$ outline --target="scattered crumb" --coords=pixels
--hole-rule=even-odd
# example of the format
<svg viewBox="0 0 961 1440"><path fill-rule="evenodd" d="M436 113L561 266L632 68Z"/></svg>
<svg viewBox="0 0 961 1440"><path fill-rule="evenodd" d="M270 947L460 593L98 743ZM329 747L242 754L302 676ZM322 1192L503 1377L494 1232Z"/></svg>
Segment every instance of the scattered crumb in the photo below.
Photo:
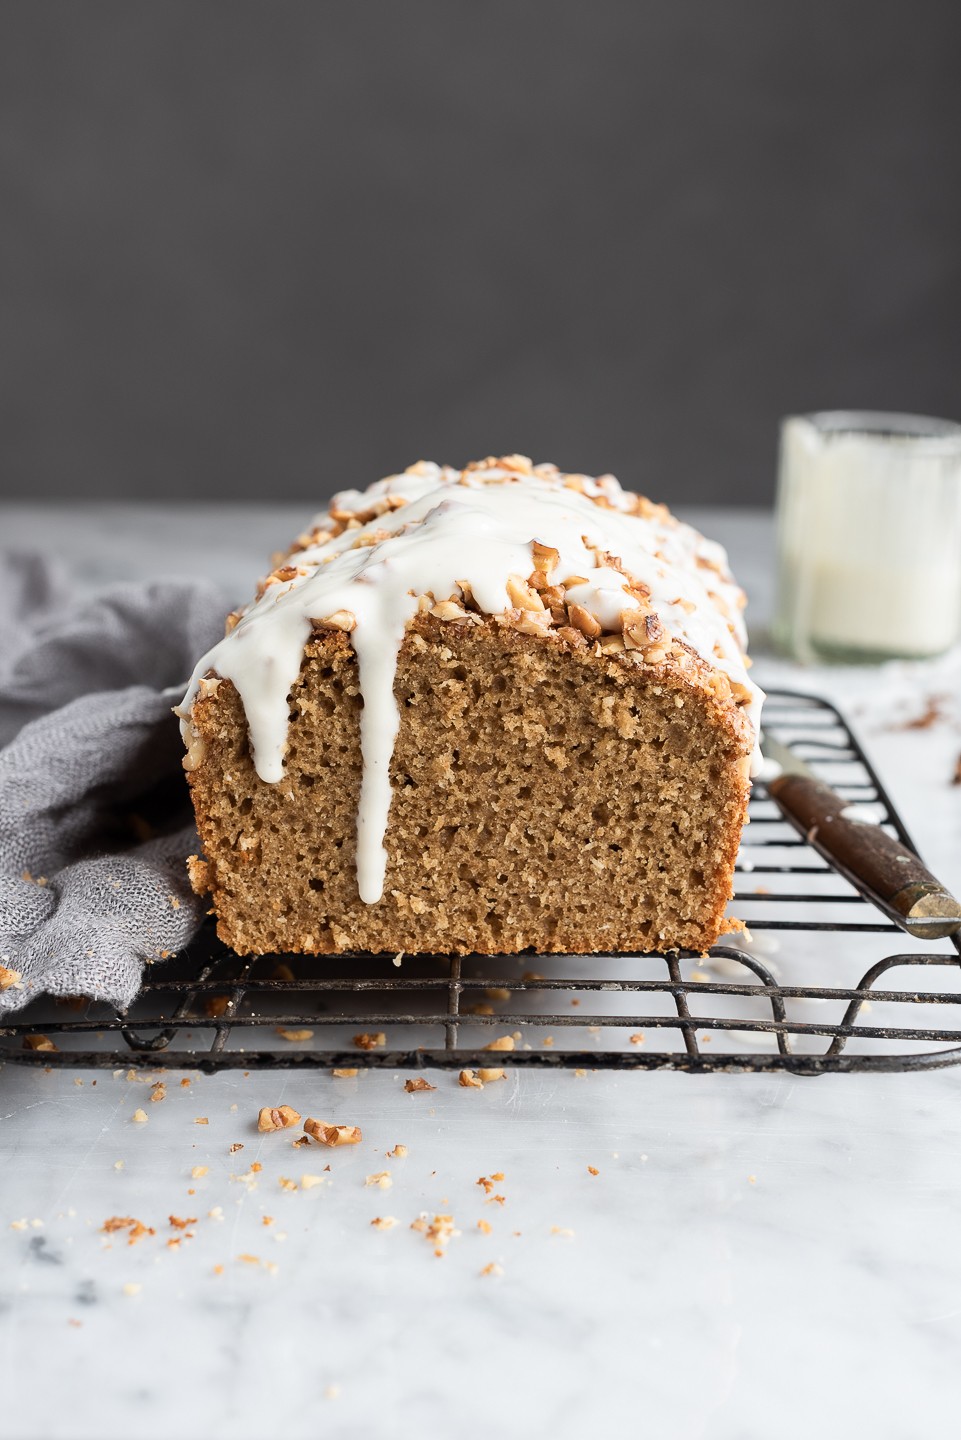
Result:
<svg viewBox="0 0 961 1440"><path fill-rule="evenodd" d="M276 1033L282 1038L287 1041L296 1043L308 1041L314 1037L314 1031L308 1028L290 1029L283 1027L276 1027Z"/></svg>
<svg viewBox="0 0 961 1440"><path fill-rule="evenodd" d="M384 1048L386 1044L386 1036L383 1032L369 1033L361 1032L353 1037L353 1044L358 1048L364 1051L370 1051L377 1048Z"/></svg>
<svg viewBox="0 0 961 1440"><path fill-rule="evenodd" d="M496 1277L502 1276L504 1272L502 1267L496 1262L490 1262L479 1272L480 1276L485 1277L487 1276Z"/></svg>
<svg viewBox="0 0 961 1440"><path fill-rule="evenodd" d="M502 1069L479 1068L477 1072L478 1078L484 1083L492 1083L497 1081L506 1079L506 1071Z"/></svg>
<svg viewBox="0 0 961 1440"><path fill-rule="evenodd" d="M217 1018L226 1013L230 1003L229 997L225 995L218 995L205 997L202 1007L205 1015L209 1018Z"/></svg>
<svg viewBox="0 0 961 1440"><path fill-rule="evenodd" d="M310 1136L323 1145L332 1146L352 1145L362 1142L362 1131L358 1126L336 1125L319 1121L309 1116L304 1122L304 1131Z"/></svg>
<svg viewBox="0 0 961 1440"><path fill-rule="evenodd" d="M114 1168L119 1171L125 1169L125 1161L122 1159L118 1159L114 1164Z"/></svg>
<svg viewBox="0 0 961 1440"><path fill-rule="evenodd" d="M208 1218L215 1221L222 1221L224 1215L223 1208L218 1205L211 1208L208 1212Z"/></svg>
<svg viewBox="0 0 961 1440"><path fill-rule="evenodd" d="M215 1276L219 1276L223 1275L224 1271L224 1267L221 1263L213 1266L213 1273Z"/></svg>
<svg viewBox="0 0 961 1440"><path fill-rule="evenodd" d="M585 1078L587 1074L587 1070L578 1068L574 1070L574 1074L575 1078Z"/></svg>
<svg viewBox="0 0 961 1440"><path fill-rule="evenodd" d="M18 985L22 978L22 973L14 970L3 965L0 965L0 992Z"/></svg>
<svg viewBox="0 0 961 1440"><path fill-rule="evenodd" d="M142 1108L138 1108L133 1114L132 1119L135 1123L142 1124L147 1123L148 1117L146 1113Z"/></svg>
<svg viewBox="0 0 961 1440"><path fill-rule="evenodd" d="M203 1116L201 1117L195 1117L194 1122L197 1125L208 1125L209 1121L208 1117Z"/></svg>
<svg viewBox="0 0 961 1440"><path fill-rule="evenodd" d="M237 1256L237 1258L240 1262L251 1265L257 1265L261 1263L259 1257L248 1253L242 1253Z"/></svg>
<svg viewBox="0 0 961 1440"><path fill-rule="evenodd" d="M645 1037L642 1033L639 1032L632 1034L629 1038L631 1045L639 1045L645 1043Z"/></svg>
<svg viewBox="0 0 961 1440"><path fill-rule="evenodd" d="M308 1190L316 1186L324 1183L324 1178L322 1175L310 1174L304 1174L301 1178L300 1185L303 1190Z"/></svg>
<svg viewBox="0 0 961 1440"><path fill-rule="evenodd" d="M162 1082L156 1082L151 1086L150 1101L154 1103L162 1101L166 1098L166 1085Z"/></svg>
<svg viewBox="0 0 961 1440"><path fill-rule="evenodd" d="M492 1227L490 1223L484 1219L480 1219L477 1223L477 1227L483 1234L488 1235L492 1233Z"/></svg>
<svg viewBox="0 0 961 1440"><path fill-rule="evenodd" d="M355 1078L358 1074L357 1068L336 1068L331 1071L334 1078Z"/></svg>
<svg viewBox="0 0 961 1440"><path fill-rule="evenodd" d="M487 987L484 992L489 999L499 1001L506 1001L510 999L512 993L507 987Z"/></svg>
<svg viewBox="0 0 961 1440"><path fill-rule="evenodd" d="M180 1080L180 1088L189 1088L192 1082L190 1078L185 1077Z"/></svg>
<svg viewBox="0 0 961 1440"><path fill-rule="evenodd" d="M26 1219L16 1220L10 1223L10 1229L21 1231L28 1229L28 1223Z"/></svg>
<svg viewBox="0 0 961 1440"><path fill-rule="evenodd" d="M128 1245L133 1245L145 1236L152 1236L156 1233L154 1228L147 1226L140 1221L133 1217L114 1216L107 1219L101 1228L101 1233L111 1234L123 1230L127 1231Z"/></svg>
<svg viewBox="0 0 961 1440"><path fill-rule="evenodd" d="M753 1173L747 1177L749 1183L753 1185L756 1184L756 1177Z"/></svg>
<svg viewBox="0 0 961 1440"><path fill-rule="evenodd" d="M229 1147L228 1153L233 1154L245 1148L242 1142L234 1142Z"/></svg>
<svg viewBox="0 0 961 1440"><path fill-rule="evenodd" d="M23 1048L31 1051L54 1052L57 1050L57 1046L45 1035L37 1033L26 1035L23 1040Z"/></svg>
<svg viewBox="0 0 961 1440"><path fill-rule="evenodd" d="M323 1393L326 1400L336 1400L341 1395L340 1386L335 1384L327 1385ZM393 963L399 963L397 960Z"/></svg>
<svg viewBox="0 0 961 1440"><path fill-rule="evenodd" d="M512 1051L515 1047L515 1038L511 1035L500 1037L482 1048L487 1051Z"/></svg>
<svg viewBox="0 0 961 1440"><path fill-rule="evenodd" d="M128 1282L123 1285L122 1290L123 1294L128 1297L133 1297L139 1294L142 1290L142 1284L137 1282Z"/></svg>
<svg viewBox="0 0 961 1440"><path fill-rule="evenodd" d="M408 1147L404 1144L396 1144L393 1149L386 1152L387 1158L405 1158L408 1154Z"/></svg>
<svg viewBox="0 0 961 1440"><path fill-rule="evenodd" d="M411 1229L423 1234L434 1246L434 1252L437 1257L442 1257L451 1239L459 1237L461 1232L454 1227L453 1216L444 1214L436 1215L431 1222L427 1212L423 1212L411 1225Z"/></svg>
<svg viewBox="0 0 961 1440"><path fill-rule="evenodd" d="M437 1087L431 1084L422 1077L406 1079L404 1088L409 1093L413 1093L427 1091L434 1091Z"/></svg>
<svg viewBox="0 0 961 1440"><path fill-rule="evenodd" d="M294 1148L299 1148L309 1146L310 1142L310 1137L304 1133L291 1142Z"/></svg>
<svg viewBox="0 0 961 1440"><path fill-rule="evenodd" d="M282 1189L289 1192L296 1192L298 1188L297 1183L288 1177L280 1176L279 1179L279 1183Z"/></svg>
<svg viewBox="0 0 961 1440"><path fill-rule="evenodd" d="M459 1074L459 1086L466 1088L484 1088L483 1081L478 1078L472 1069L462 1069Z"/></svg>
<svg viewBox="0 0 961 1440"><path fill-rule="evenodd" d="M197 1223L197 1217L179 1217L172 1214L168 1216L169 1223L174 1229L184 1230Z"/></svg>
<svg viewBox="0 0 961 1440"><path fill-rule="evenodd" d="M392 1178L389 1172L386 1171L368 1175L365 1180L365 1186L369 1187L374 1186L381 1189L389 1189L392 1185Z"/></svg>
<svg viewBox="0 0 961 1440"><path fill-rule="evenodd" d="M566 1227L552 1226L550 1232L551 1235L556 1235L565 1238L572 1239L576 1236L574 1230Z"/></svg>
<svg viewBox="0 0 961 1440"><path fill-rule="evenodd" d="M600 1172L598 1168L588 1164L587 1168L589 1173L593 1176L598 1176Z"/></svg>
<svg viewBox="0 0 961 1440"><path fill-rule="evenodd" d="M387 1230L392 1228L398 1223L395 1217L391 1216L386 1216L382 1217L377 1217L371 1220L370 1225L379 1230Z"/></svg>
<svg viewBox="0 0 961 1440"><path fill-rule="evenodd" d="M292 1127L300 1121L302 1115L291 1107L286 1105L282 1105L278 1107L263 1107L259 1110L258 1119L258 1131L263 1132L269 1132Z"/></svg>

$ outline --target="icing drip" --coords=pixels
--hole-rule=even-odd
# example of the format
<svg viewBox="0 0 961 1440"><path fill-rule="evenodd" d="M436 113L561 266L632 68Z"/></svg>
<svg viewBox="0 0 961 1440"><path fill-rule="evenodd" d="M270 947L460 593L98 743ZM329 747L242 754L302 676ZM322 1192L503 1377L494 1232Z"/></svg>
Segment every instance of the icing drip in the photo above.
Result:
<svg viewBox="0 0 961 1440"><path fill-rule="evenodd" d="M190 741L190 709L202 679L210 672L233 682L244 706L256 772L268 784L281 781L288 726L288 696L300 673L303 652L316 623L348 631L357 657L362 700L360 730L363 770L357 822L357 878L361 899L370 905L382 898L387 857L384 845L391 799L389 767L400 722L393 689L398 655L407 625L428 597L440 604L440 618L470 619L458 603L467 595L484 615L520 617L529 633L550 633L552 616L528 581L539 562L549 566L549 585L564 587L564 602L592 618L593 631L620 632L651 616L666 645L681 640L727 677L759 734L760 690L747 678L741 593L729 575L724 551L664 511L622 490L613 477L565 476L550 466L532 467L513 458L460 471L423 463L361 491L342 492L313 523L313 531L224 639L199 661L180 709L185 740Z"/></svg>

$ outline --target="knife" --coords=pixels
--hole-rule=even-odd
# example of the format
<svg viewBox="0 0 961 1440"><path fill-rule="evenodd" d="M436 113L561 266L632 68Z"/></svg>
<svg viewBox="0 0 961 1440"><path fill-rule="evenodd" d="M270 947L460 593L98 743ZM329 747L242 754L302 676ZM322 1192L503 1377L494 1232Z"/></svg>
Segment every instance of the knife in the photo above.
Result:
<svg viewBox="0 0 961 1440"><path fill-rule="evenodd" d="M949 937L961 931L961 906L912 851L886 833L878 824L859 818L857 803L846 801L820 779L788 747L766 734L761 735L761 749L768 768L779 773L760 778L785 817L829 864L852 883L861 894L913 937L930 940Z"/></svg>

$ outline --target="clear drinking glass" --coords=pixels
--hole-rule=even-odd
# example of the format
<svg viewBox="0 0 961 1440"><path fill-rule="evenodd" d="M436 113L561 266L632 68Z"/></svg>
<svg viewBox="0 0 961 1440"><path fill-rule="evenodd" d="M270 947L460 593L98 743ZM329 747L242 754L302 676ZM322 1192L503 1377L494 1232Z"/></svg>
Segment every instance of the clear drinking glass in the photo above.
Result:
<svg viewBox="0 0 961 1440"><path fill-rule="evenodd" d="M778 595L774 634L781 648L801 661L876 662L896 657L919 658L941 654L961 639L961 425L920 416L874 412L821 412L784 419L781 429L777 509Z"/></svg>

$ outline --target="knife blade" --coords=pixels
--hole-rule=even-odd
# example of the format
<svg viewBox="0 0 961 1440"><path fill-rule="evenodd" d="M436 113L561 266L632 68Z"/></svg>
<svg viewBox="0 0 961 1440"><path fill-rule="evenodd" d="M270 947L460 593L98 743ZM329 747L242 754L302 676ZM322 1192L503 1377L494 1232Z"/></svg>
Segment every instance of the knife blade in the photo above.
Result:
<svg viewBox="0 0 961 1440"><path fill-rule="evenodd" d="M778 773L759 777L785 817L832 867L849 880L862 895L913 937L930 940L950 937L961 932L961 905L912 852L875 823L861 816L856 803L845 801L831 786L820 780L790 748L766 733L761 734L761 750L768 767Z"/></svg>

